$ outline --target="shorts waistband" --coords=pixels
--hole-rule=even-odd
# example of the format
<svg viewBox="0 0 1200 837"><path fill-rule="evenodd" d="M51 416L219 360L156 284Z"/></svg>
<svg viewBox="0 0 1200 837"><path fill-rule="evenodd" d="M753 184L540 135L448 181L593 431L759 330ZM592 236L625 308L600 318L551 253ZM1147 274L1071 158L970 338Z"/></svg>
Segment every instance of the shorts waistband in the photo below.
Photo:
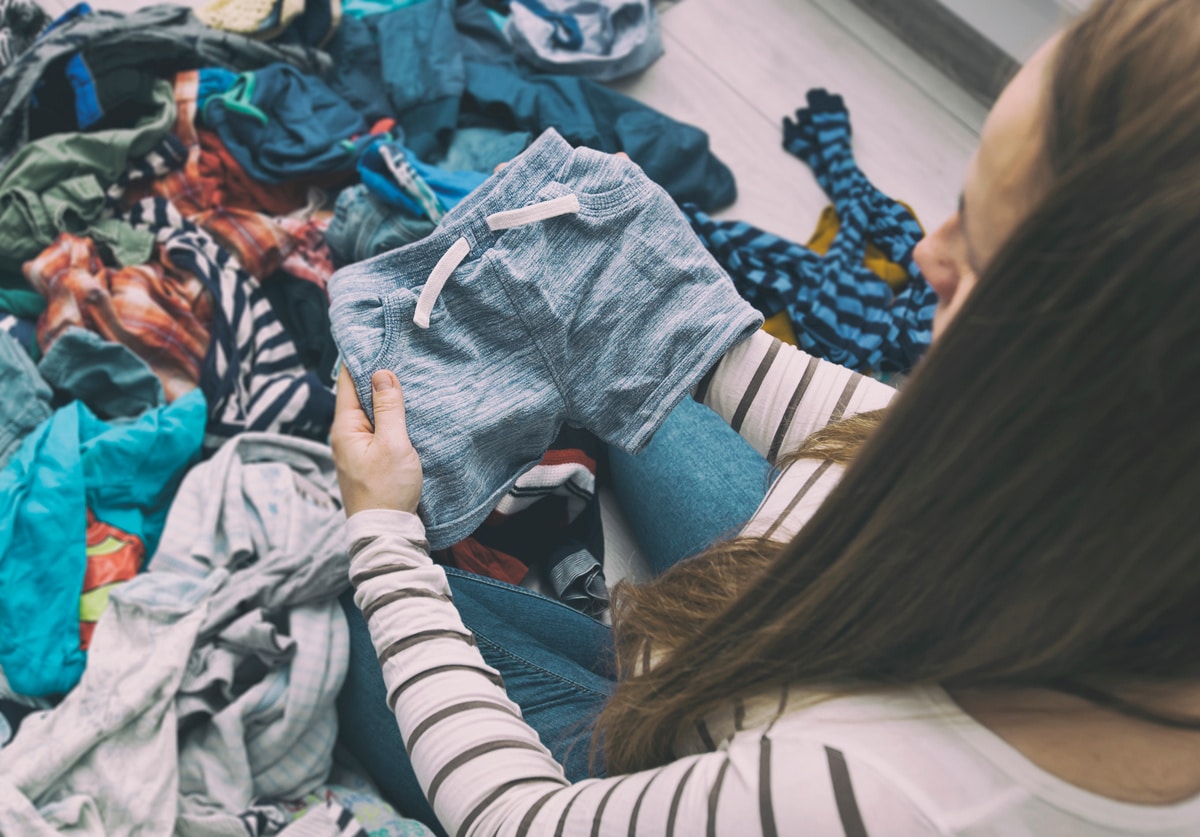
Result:
<svg viewBox="0 0 1200 837"><path fill-rule="evenodd" d="M613 179L610 166L619 164L632 165L589 149L574 149L553 129L547 129L519 156L482 184L449 212L431 235L404 247L343 268L334 279L350 280L363 274L396 273L423 281L459 238L465 238L470 246L469 260L482 255L505 230L489 227L487 217L536 203L538 193L553 182L562 183L573 192L585 195L594 187L603 188L605 181ZM626 178L627 182L616 190L608 189L601 196L605 205L625 202L645 189L649 183L642 174L639 178Z"/></svg>

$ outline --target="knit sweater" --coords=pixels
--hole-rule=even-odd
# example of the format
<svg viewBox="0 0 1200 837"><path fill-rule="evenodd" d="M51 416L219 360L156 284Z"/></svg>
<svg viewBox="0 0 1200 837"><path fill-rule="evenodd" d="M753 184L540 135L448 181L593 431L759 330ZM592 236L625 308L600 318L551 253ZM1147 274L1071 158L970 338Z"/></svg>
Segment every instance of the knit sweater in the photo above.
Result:
<svg viewBox="0 0 1200 837"><path fill-rule="evenodd" d="M1166 807L1129 805L1086 793L1041 770L960 710L942 690L928 689L820 700L820 695L788 688L731 703L681 743L677 760L656 769L571 784L505 692L499 674L486 664L451 600L444 572L429 559L421 521L413 514L371 509L350 517L351 577L381 664L388 695L418 777L442 823L452 835L742 835L1077 834L1188 834L1200 830L1200 800ZM887 405L892 389L759 334L728 352L698 395L772 462L831 420ZM797 532L841 477L837 464L800 460L785 468L745 531L782 540Z"/></svg>

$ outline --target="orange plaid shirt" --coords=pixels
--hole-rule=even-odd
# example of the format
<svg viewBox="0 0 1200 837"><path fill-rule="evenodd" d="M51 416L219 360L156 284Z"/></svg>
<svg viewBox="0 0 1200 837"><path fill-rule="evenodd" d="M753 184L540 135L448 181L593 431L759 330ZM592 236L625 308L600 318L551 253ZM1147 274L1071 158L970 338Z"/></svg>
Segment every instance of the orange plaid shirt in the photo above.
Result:
<svg viewBox="0 0 1200 837"><path fill-rule="evenodd" d="M92 240L62 232L52 245L24 266L25 277L49 304L38 320L38 343L44 352L70 326L80 327L125 346L143 359L161 380L169 402L196 387L209 343L213 306L212 297L197 276L160 264L160 258L151 264L113 269L105 266Z"/></svg>
<svg viewBox="0 0 1200 837"><path fill-rule="evenodd" d="M211 233L217 241L234 255L251 275L261 278L275 271L293 246L289 235L268 217L249 209L221 206L221 181L206 175L199 133L195 124L199 79L197 71L178 73L174 81L177 117L174 133L186 147L188 154L183 167L153 180L134 184L125 195L125 205L130 206L151 194L169 200L184 217Z"/></svg>

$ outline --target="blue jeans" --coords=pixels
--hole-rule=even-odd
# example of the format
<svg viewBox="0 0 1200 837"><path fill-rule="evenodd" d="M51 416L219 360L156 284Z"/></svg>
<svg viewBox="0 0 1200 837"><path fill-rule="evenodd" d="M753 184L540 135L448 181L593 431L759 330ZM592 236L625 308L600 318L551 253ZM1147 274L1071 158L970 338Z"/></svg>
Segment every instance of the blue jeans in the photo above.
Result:
<svg viewBox="0 0 1200 837"><path fill-rule="evenodd" d="M474 632L485 660L502 674L509 695L573 782L603 772L589 769L590 739L593 721L615 685L611 629L558 601L520 587L447 567L453 598L467 627ZM769 464L708 408L687 397L670 415L643 454L633 457L610 449L611 475L633 532L655 573L732 533L753 514L772 476ZM401 812L438 829L438 823L416 779L392 712L387 707L385 686L365 622L348 592L341 600L350 625L350 667L338 704L342 743L362 762L384 795Z"/></svg>
<svg viewBox="0 0 1200 837"><path fill-rule="evenodd" d="M386 205L372 195L365 185L360 184L343 189L336 200L333 217L326 233L326 239L338 264L349 264L365 260L421 239L433 232L435 225L426 218L416 218Z"/></svg>
<svg viewBox="0 0 1200 837"><path fill-rule="evenodd" d="M678 562L737 534L758 508L777 472L714 411L686 397L667 419L641 454L632 456L614 448L609 448L609 461L614 490L623 513L653 574L657 577Z"/></svg>
<svg viewBox="0 0 1200 837"><path fill-rule="evenodd" d="M589 776L591 722L605 702L615 681L610 666L612 659L611 629L562 603L526 589L456 569L446 568L455 604L467 626L473 631L485 660L502 674L509 694L574 781ZM341 742L359 759L388 801L404 814L440 830L409 761L394 715L387 707L385 685L365 621L348 591L341 600L349 624L351 657L347 677L338 701Z"/></svg>

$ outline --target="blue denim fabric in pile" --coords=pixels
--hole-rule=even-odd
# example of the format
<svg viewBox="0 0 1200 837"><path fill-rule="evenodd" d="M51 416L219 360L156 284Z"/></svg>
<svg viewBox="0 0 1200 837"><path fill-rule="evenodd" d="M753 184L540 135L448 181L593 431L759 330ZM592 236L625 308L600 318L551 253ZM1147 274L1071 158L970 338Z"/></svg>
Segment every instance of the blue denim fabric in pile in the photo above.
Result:
<svg viewBox="0 0 1200 837"><path fill-rule="evenodd" d="M742 222L715 221L692 205L684 209L704 244L730 273L742 295L768 317L786 309L794 325L800 347L811 354L860 371L908 372L929 347L937 299L913 260L913 249L924 233L910 211L878 190L859 169L852 154L849 117L841 97L817 89L808 93L809 107L796 112L796 121L785 121L784 146L810 165L824 191L832 198L841 228L826 256ZM880 247L889 260L906 268L911 280L898 294L863 265L867 240Z"/></svg>
<svg viewBox="0 0 1200 837"><path fill-rule="evenodd" d="M425 480L421 511L432 548L446 547L472 533L523 472L536 465L564 423L585 428L606 442L632 453L641 450L685 393L731 346L750 335L763 320L738 294L726 275L701 246L671 198L632 162L585 148L575 150L550 129L523 154L461 202L428 239L338 271L329 283L332 331L368 416L373 415L370 377L378 368L394 369L404 386L409 432L424 464Z"/></svg>
<svg viewBox="0 0 1200 837"><path fill-rule="evenodd" d="M335 202L334 214L326 233L326 240L338 265L350 264L374 257L424 238L433 232L435 225L426 218L419 218L388 206L373 196L367 186L359 184L343 189Z"/></svg>

